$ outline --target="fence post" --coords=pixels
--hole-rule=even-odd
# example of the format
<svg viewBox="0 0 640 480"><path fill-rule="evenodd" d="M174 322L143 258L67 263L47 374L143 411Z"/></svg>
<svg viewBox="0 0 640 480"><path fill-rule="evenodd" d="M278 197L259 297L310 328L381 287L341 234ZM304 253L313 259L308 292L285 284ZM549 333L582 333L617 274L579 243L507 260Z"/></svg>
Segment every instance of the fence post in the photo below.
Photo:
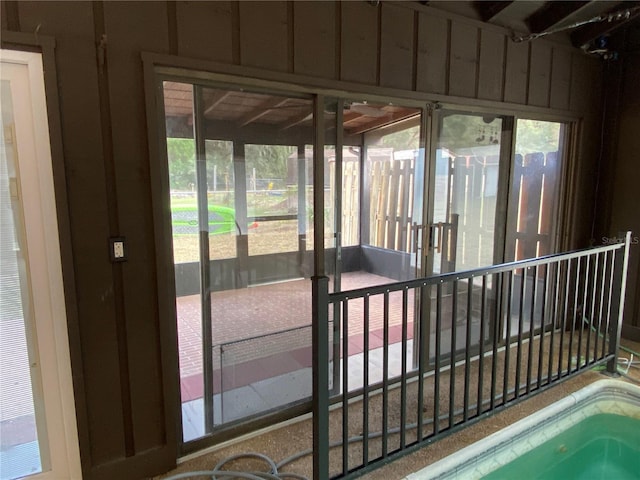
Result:
<svg viewBox="0 0 640 480"><path fill-rule="evenodd" d="M329 279L325 276L313 276L312 281L312 302L313 307L312 324L313 393L312 398L313 428L313 479L329 479L329 357L328 353L329 347L328 309L329 301L328 283Z"/></svg>
<svg viewBox="0 0 640 480"><path fill-rule="evenodd" d="M609 334L609 354L614 356L609 361L607 365L607 372L612 375L617 374L618 351L620 342L626 289L626 283L629 253L631 241L631 232L627 231L625 238L623 255L616 254L614 267L614 278L612 287L612 295L611 318Z"/></svg>

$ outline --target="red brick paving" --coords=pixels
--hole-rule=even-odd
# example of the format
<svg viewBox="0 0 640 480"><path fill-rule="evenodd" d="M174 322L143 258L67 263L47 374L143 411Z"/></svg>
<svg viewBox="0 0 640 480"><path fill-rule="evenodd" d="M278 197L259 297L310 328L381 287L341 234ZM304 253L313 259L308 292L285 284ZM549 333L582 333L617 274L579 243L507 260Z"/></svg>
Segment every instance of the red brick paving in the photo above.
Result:
<svg viewBox="0 0 640 480"><path fill-rule="evenodd" d="M293 281L214 293L212 297L212 320L214 355L214 388L219 388L221 363L220 350L222 345L225 353L224 363L234 371L235 378L225 380L225 390L249 384L262 379L310 366L310 332L296 331L289 334L277 333L298 327L311 326L311 283L309 279ZM202 397L202 348L200 295L178 297L176 303L177 309L182 402ZM349 301L349 355L362 352L364 339L363 310L363 299ZM370 302L370 349L382 346L383 332L383 298L372 298ZM343 290L348 290L393 282L389 279L364 272L353 272L342 275ZM402 312L402 296L399 292L390 295L389 308L390 342L399 341L401 334ZM408 337L413 338L413 294L409 291L408 302ZM298 362L291 362L289 357L295 353ZM263 337L250 341L242 341L251 337ZM237 347L231 342L238 342Z"/></svg>

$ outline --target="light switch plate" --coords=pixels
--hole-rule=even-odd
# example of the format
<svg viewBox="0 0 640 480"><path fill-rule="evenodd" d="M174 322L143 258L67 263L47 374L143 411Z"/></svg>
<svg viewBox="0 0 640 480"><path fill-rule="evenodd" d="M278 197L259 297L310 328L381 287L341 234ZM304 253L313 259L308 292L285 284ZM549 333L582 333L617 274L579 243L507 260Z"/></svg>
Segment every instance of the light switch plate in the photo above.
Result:
<svg viewBox="0 0 640 480"><path fill-rule="evenodd" d="M110 258L112 262L122 262L127 260L127 254L125 237L111 237L109 240L109 244Z"/></svg>

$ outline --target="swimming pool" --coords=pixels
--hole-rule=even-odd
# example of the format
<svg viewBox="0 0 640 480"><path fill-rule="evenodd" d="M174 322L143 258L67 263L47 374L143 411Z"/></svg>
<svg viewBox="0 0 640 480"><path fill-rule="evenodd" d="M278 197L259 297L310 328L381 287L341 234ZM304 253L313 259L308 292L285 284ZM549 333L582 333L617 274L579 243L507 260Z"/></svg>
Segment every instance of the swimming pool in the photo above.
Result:
<svg viewBox="0 0 640 480"><path fill-rule="evenodd" d="M624 382L609 379L596 382L536 413L438 462L408 476L407 480L452 479L559 478L581 478L598 479L615 479L637 478L640 452L640 388Z"/></svg>

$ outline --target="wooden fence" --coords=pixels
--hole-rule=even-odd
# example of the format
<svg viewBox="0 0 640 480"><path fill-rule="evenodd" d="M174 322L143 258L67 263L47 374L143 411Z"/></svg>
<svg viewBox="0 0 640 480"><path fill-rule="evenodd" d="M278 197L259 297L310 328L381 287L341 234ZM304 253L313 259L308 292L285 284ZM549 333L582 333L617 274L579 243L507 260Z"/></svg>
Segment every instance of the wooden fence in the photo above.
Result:
<svg viewBox="0 0 640 480"><path fill-rule="evenodd" d="M494 264L493 250L498 192L499 157L495 155L482 156L458 156L450 159L447 171L436 174L446 176L446 218L458 214L457 232L444 232L450 238L457 238L457 246L451 245L457 253L449 253L447 257L455 257L458 265L449 265L447 271L453 268L458 270ZM558 174L558 152L516 154L511 180L507 243L507 260L520 260L550 253ZM362 229L369 231L369 245L404 252L412 252L412 233L416 156L407 152L395 152L390 148L377 148L368 150L366 173L369 190L363 197L369 199L369 216L363 219ZM358 158L345 158L343 164L342 245L358 245L359 196L360 174ZM331 196L335 195L335 169L331 169ZM450 258L443 258L444 263Z"/></svg>

